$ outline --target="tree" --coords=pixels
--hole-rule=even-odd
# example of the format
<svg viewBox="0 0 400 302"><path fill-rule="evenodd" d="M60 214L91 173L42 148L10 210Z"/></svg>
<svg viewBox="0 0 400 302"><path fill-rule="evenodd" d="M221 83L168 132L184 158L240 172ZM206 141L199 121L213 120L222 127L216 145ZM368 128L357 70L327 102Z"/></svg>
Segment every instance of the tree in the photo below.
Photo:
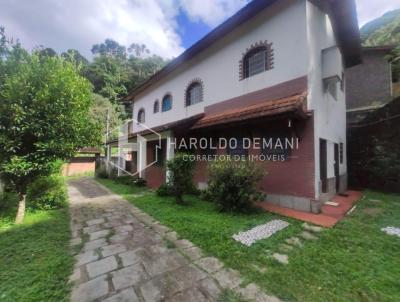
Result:
<svg viewBox="0 0 400 302"><path fill-rule="evenodd" d="M93 62L83 68L83 75L90 80L94 87L94 92L101 95L114 103L117 102L127 95L128 91L132 89L152 75L167 63L161 56L151 55L150 50L143 44L132 43L129 47L128 50L117 42L111 39L107 39L102 43L93 45L92 52L95 56Z"/></svg>
<svg viewBox="0 0 400 302"><path fill-rule="evenodd" d="M90 83L79 75L79 70L72 64L59 57L41 57L36 53L30 54L18 47L7 47L7 55L1 59L0 74L6 75L0 78L0 170L3 176L15 189L19 196L19 208L17 216L17 222L22 222L24 212L26 188L37 176L49 174L55 160L65 160L73 156L78 148L100 144L100 127L87 115L92 104L91 87Z"/></svg>
<svg viewBox="0 0 400 302"><path fill-rule="evenodd" d="M150 51L145 44L141 44L133 43L129 46L128 51L129 53L133 53L135 57L141 57L145 54L150 54Z"/></svg>
<svg viewBox="0 0 400 302"><path fill-rule="evenodd" d="M177 153L175 157L167 162L167 168L170 174L168 181L168 185L171 189L171 191L175 198L177 204L184 204L183 195L186 192L190 190L194 187L192 179L193 179L193 170L195 165L194 161L189 160L187 154L181 153Z"/></svg>
<svg viewBox="0 0 400 302"><path fill-rule="evenodd" d="M89 116L100 125L102 134L106 134L106 130L107 114L109 118L109 130L111 131L116 128L122 125L123 121L121 117L124 110L123 105L115 104L111 102L106 98L102 96L97 94L93 94L94 101L89 112ZM119 134L116 131L115 134Z"/></svg>
<svg viewBox="0 0 400 302"><path fill-rule="evenodd" d="M127 94L127 89L126 84L128 81L128 73L127 68L120 59L110 56L102 55L94 58L93 62L83 70L83 75L93 84L94 88L94 92L99 94L111 100L112 102L116 103L119 99Z"/></svg>
<svg viewBox="0 0 400 302"><path fill-rule="evenodd" d="M41 59L45 57L53 57L58 56L57 52L52 48L46 48L43 46L39 46L35 51Z"/></svg>
<svg viewBox="0 0 400 302"><path fill-rule="evenodd" d="M78 65L82 65L85 66L89 64L89 62L78 50L74 49L68 49L67 51L62 53L61 55L65 60Z"/></svg>
<svg viewBox="0 0 400 302"><path fill-rule="evenodd" d="M119 43L112 39L107 39L102 43L93 45L92 49L91 50L94 55L98 55L109 56L121 59L126 59L127 54L126 51L126 47L119 44Z"/></svg>

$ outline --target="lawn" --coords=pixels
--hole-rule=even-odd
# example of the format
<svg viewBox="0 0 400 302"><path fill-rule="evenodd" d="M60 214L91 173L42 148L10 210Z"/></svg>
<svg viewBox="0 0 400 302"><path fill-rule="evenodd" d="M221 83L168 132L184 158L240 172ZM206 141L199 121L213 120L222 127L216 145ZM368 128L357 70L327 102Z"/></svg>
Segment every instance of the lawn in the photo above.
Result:
<svg viewBox="0 0 400 302"><path fill-rule="evenodd" d="M400 238L384 234L379 228L387 226L400 226L400 196L371 192L367 192L353 213L332 229L327 229L317 234L318 240L302 240L303 246L295 248L288 252L289 264L284 265L277 262L270 256L276 252L282 253L282 244L284 240L294 236L298 237L303 230L300 222L268 213L261 212L244 215L236 215L217 212L213 204L192 196L187 196L188 206L177 206L171 198L159 197L150 191L142 197L132 196L139 189L126 185L120 184L108 179L97 180L164 224L175 230L182 238L187 238L200 247L207 253L217 257L230 267L240 271L246 282L255 282L266 291L286 300L295 301L392 301L400 301ZM290 223L289 227L266 240L262 240L250 247L246 247L230 238L235 233L269 221L275 218L284 219ZM370 201L375 199L382 202Z"/></svg>
<svg viewBox="0 0 400 302"><path fill-rule="evenodd" d="M41 301L69 301L69 293L68 279L73 267L73 259L68 250L70 234L69 229L69 217L67 209L48 211L27 211L23 225L16 226L13 222L16 212L15 197L10 196L11 201L8 209L0 212L0 301L4 302Z"/></svg>

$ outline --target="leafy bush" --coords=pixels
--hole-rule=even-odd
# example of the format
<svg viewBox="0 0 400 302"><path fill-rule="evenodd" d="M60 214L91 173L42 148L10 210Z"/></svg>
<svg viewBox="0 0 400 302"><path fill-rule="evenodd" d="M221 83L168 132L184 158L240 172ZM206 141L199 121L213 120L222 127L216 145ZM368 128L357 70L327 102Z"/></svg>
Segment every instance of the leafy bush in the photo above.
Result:
<svg viewBox="0 0 400 302"><path fill-rule="evenodd" d="M193 176L193 171L195 163L194 161L190 161L187 156L183 153L177 153L174 158L167 162L167 169L171 172L168 181L168 186L170 186L175 199L178 204L183 204L183 194L189 190L194 187L192 180Z"/></svg>
<svg viewBox="0 0 400 302"><path fill-rule="evenodd" d="M198 189L192 181L191 183L187 189L186 188L185 193L191 195L200 196L202 194L202 190Z"/></svg>
<svg viewBox="0 0 400 302"><path fill-rule="evenodd" d="M145 179L143 178L136 178L138 179L134 180L134 184L138 187L142 187L146 186L147 183Z"/></svg>
<svg viewBox="0 0 400 302"><path fill-rule="evenodd" d="M172 188L167 184L161 184L157 190L156 189L156 194L159 196L163 197L168 196L172 196L173 194Z"/></svg>
<svg viewBox="0 0 400 302"><path fill-rule="evenodd" d="M131 176L120 176L116 178L115 177L115 181L118 183L126 185L133 185L134 183L134 178Z"/></svg>
<svg viewBox="0 0 400 302"><path fill-rule="evenodd" d="M67 195L65 183L64 179L60 176L56 175L52 175L48 176L40 177L35 180L28 186L26 199L27 201L27 206L34 209L48 210L61 208L67 206Z"/></svg>
<svg viewBox="0 0 400 302"><path fill-rule="evenodd" d="M16 193L14 192L10 192L7 191L0 193L0 214L3 210L4 211L11 208L15 208L18 203L18 197Z"/></svg>
<svg viewBox="0 0 400 302"><path fill-rule="evenodd" d="M209 177L207 193L203 194L209 198L219 206L222 211L234 211L238 212L242 211L246 211L252 208L253 202L259 200L262 194L257 189L257 184L263 176L263 171L252 162L246 161L235 162L229 161L216 161L209 165Z"/></svg>
<svg viewBox="0 0 400 302"><path fill-rule="evenodd" d="M97 178L101 178L105 179L109 178L109 176L107 172L107 170L105 166L106 165L101 165L96 169L95 173L95 177Z"/></svg>

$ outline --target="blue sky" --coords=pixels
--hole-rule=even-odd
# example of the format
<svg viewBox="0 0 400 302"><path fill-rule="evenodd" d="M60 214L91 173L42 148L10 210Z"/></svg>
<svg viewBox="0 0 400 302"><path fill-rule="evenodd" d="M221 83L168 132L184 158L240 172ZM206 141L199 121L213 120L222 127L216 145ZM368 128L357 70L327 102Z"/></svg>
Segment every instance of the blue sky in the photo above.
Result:
<svg viewBox="0 0 400 302"><path fill-rule="evenodd" d="M26 48L31 49L40 45L53 48L59 53L69 48L78 49L84 56L91 57L90 49L93 44L101 42L107 38L111 38L126 46L132 43L144 43L154 53L167 58L175 57L194 43L242 7L247 4L249 0L94 0L1 0L0 25L5 26L8 35L19 39ZM387 11L400 8L400 0L356 0L359 20L360 25L380 16Z"/></svg>

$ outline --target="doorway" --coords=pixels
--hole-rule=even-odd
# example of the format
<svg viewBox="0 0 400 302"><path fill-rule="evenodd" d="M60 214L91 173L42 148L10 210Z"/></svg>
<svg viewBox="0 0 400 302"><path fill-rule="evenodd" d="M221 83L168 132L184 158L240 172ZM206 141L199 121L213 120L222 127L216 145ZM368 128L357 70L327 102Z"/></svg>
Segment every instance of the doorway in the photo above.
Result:
<svg viewBox="0 0 400 302"><path fill-rule="evenodd" d="M339 144L335 143L334 146L334 172L336 184L336 192L339 192L340 186L339 166Z"/></svg>
<svg viewBox="0 0 400 302"><path fill-rule="evenodd" d="M320 139L319 143L320 143L320 169L320 179L322 187L321 186L322 193L327 193L327 141L324 139Z"/></svg>

